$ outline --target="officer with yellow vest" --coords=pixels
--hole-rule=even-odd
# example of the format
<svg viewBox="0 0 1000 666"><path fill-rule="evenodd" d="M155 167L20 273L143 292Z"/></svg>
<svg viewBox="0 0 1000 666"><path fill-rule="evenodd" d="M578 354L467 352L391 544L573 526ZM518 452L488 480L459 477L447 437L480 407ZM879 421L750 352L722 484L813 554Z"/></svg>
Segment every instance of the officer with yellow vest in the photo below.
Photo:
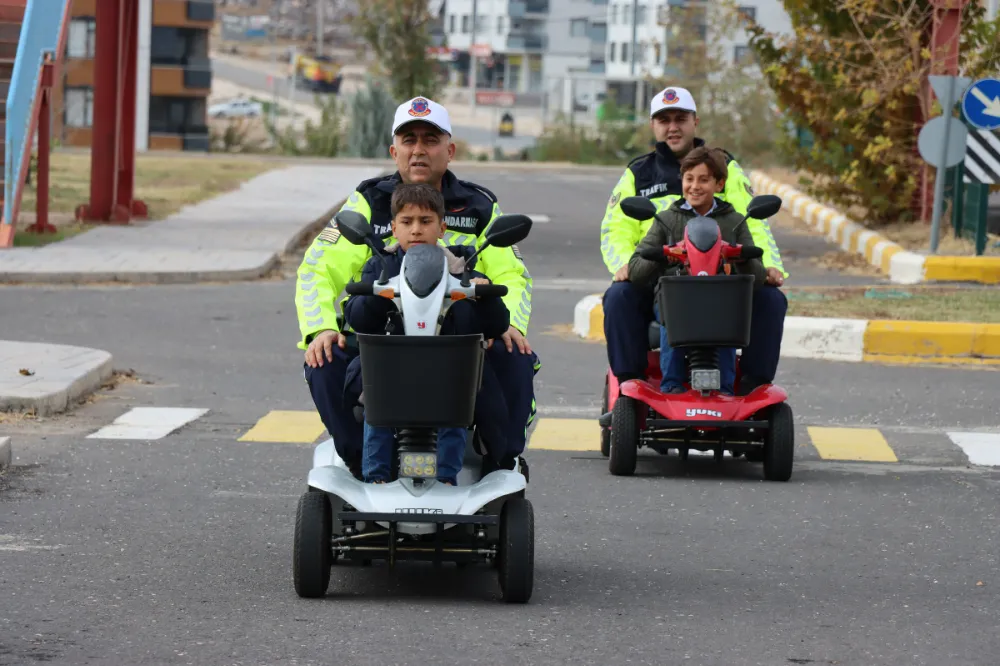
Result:
<svg viewBox="0 0 1000 666"><path fill-rule="evenodd" d="M600 229L602 259L613 276L613 282L603 297L604 324L610 368L619 381L644 377L647 364L647 329L654 319L652 291L638 288L628 280L628 261L654 220L639 221L629 217L621 210L620 201L632 195L651 199L659 213L681 197L680 161L694 148L706 143L695 135L699 122L696 105L690 91L679 87L668 87L653 97L650 107L650 124L656 139L655 150L631 160L613 191ZM750 345L742 351L740 393L744 395L758 385L773 381L778 364L787 299L779 288L788 275L784 269L779 251L766 220L747 219L747 224L756 245L763 249L762 262L767 270L768 284L754 293ZM728 152L727 175L724 190L719 196L743 215L753 195L751 184L739 164Z"/></svg>
<svg viewBox="0 0 1000 666"><path fill-rule="evenodd" d="M360 475L363 435L363 425L355 418L353 401L344 393L349 364L357 355L356 346L347 343L351 334L335 309L335 302L349 281L357 280L371 252L368 246L344 242L333 220L308 247L298 271L295 298L301 337L298 347L305 351L304 375L320 418L333 438L338 453L356 476ZM457 148L452 140L449 114L443 106L420 96L398 106L392 127L390 153L398 168L394 174L361 182L341 209L359 212L370 222L377 244L392 244L390 201L397 183L428 183L440 189L445 198L447 230L443 244L481 247L487 229L501 213L495 194L480 185L458 179L448 168ZM477 256L476 270L487 275L493 283L508 286L508 295L502 298L510 314L511 327L487 352L486 361L498 387L484 406L477 403L477 426L494 436L495 449L506 452L496 460L484 459L484 468L494 464L510 470L525 446L526 431L535 413L533 379L541 364L525 338L531 311L532 279L517 249L489 246ZM484 370L484 391L488 381Z"/></svg>

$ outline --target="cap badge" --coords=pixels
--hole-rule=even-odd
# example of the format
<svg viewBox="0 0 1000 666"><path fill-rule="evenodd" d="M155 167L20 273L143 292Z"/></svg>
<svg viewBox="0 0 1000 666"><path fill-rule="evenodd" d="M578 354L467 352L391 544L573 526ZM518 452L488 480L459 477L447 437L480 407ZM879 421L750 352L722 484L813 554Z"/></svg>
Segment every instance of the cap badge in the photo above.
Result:
<svg viewBox="0 0 1000 666"><path fill-rule="evenodd" d="M412 101L410 110L408 111L409 115L416 117L423 117L428 115L431 113L428 100L421 98L417 98Z"/></svg>
<svg viewBox="0 0 1000 666"><path fill-rule="evenodd" d="M675 104L679 102L679 98L675 90L671 89L665 90L663 95L662 100L664 104L671 105Z"/></svg>

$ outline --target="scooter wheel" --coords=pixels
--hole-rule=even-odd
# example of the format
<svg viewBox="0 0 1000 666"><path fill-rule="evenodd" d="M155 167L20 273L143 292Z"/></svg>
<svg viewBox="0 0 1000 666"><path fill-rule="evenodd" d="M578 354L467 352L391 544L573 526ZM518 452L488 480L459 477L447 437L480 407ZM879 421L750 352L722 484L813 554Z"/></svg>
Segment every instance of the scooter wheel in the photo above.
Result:
<svg viewBox="0 0 1000 666"><path fill-rule="evenodd" d="M637 456L639 441L639 402L623 394L617 400L612 413L611 445L609 459L609 467L611 474L617 476L634 474L637 462Z"/></svg>
<svg viewBox="0 0 1000 666"><path fill-rule="evenodd" d="M602 455L606 457L610 456L611 442L611 429L602 426L600 433L600 450ZM607 376L605 376L605 380L601 408L601 414L606 414L608 410L609 396L609 388Z"/></svg>
<svg viewBox="0 0 1000 666"><path fill-rule="evenodd" d="M531 598L533 588L534 538L534 521L533 508L529 500L519 497L512 497L505 502L501 511L498 550L498 580L503 600L508 603L525 603Z"/></svg>
<svg viewBox="0 0 1000 666"><path fill-rule="evenodd" d="M325 595L330 581L332 561L331 541L332 537L332 510L326 494L321 492L305 492L299 498L294 536L293 567L293 577L296 593L302 598L319 598Z"/></svg>
<svg viewBox="0 0 1000 666"><path fill-rule="evenodd" d="M772 407L768 418L769 422L769 428L765 436L763 451L763 466L764 478L769 481L788 481L792 474L794 459L794 427L793 414L790 406L786 403L778 403Z"/></svg>

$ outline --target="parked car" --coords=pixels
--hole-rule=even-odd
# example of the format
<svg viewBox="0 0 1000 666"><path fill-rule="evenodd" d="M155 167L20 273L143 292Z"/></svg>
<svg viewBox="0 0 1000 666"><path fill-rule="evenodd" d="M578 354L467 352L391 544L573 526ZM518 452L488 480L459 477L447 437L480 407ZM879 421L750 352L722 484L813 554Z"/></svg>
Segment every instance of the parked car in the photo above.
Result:
<svg viewBox="0 0 1000 666"><path fill-rule="evenodd" d="M263 106L258 102L242 99L235 99L219 103L211 106L208 110L208 115L213 118L259 117L263 114Z"/></svg>

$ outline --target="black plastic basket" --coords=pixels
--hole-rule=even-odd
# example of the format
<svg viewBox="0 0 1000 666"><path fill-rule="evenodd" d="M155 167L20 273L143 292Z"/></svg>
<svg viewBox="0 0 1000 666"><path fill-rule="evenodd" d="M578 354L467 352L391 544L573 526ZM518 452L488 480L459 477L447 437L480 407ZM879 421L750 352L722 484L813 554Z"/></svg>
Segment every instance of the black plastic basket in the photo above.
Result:
<svg viewBox="0 0 1000 666"><path fill-rule="evenodd" d="M474 419L476 396L481 385L485 343L481 335L466 335L421 337L358 333L357 337L360 351L364 400L365 421L372 426L403 428L434 427L469 427Z"/></svg>
<svg viewBox="0 0 1000 666"><path fill-rule="evenodd" d="M674 347L712 346L725 347L745 347L749 344L754 280L753 275L734 275L696 276L666 276L659 279L658 304L661 318L660 322L666 329L669 342Z"/></svg>

